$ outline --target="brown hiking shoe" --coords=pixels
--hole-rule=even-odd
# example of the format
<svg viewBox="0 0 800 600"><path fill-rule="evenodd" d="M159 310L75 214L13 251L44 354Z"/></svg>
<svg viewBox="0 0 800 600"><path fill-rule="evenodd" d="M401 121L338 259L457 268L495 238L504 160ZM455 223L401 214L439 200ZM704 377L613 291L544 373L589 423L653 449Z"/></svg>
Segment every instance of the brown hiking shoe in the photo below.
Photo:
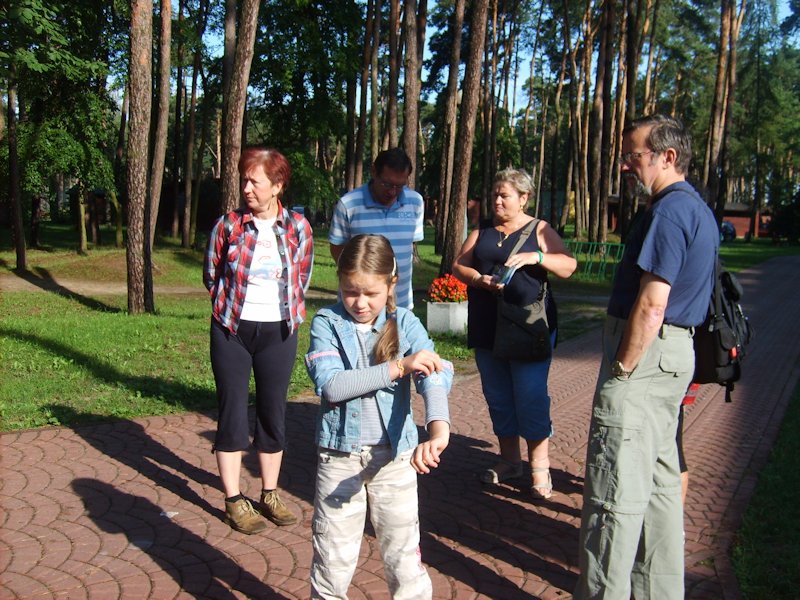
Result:
<svg viewBox="0 0 800 600"><path fill-rule="evenodd" d="M243 497L233 502L225 501L226 511L225 522L230 525L232 529L248 535L259 533L265 530L267 526L251 503L249 499Z"/></svg>
<svg viewBox="0 0 800 600"><path fill-rule="evenodd" d="M298 519L286 506L280 498L276 490L268 492L262 491L261 499L257 508L260 513L278 526L284 526L296 523Z"/></svg>

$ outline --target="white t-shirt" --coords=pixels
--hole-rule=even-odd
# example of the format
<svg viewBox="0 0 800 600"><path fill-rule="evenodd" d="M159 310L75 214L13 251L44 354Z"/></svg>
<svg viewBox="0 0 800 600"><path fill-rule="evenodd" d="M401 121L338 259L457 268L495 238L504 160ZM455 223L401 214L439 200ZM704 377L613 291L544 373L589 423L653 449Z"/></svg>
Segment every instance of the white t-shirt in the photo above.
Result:
<svg viewBox="0 0 800 600"><path fill-rule="evenodd" d="M282 262L278 250L278 243L273 227L277 219L261 219L253 217L253 221L258 231L258 238L249 271L247 289L241 315L241 320L264 322L276 322L282 320L280 306L280 286L286 285Z"/></svg>

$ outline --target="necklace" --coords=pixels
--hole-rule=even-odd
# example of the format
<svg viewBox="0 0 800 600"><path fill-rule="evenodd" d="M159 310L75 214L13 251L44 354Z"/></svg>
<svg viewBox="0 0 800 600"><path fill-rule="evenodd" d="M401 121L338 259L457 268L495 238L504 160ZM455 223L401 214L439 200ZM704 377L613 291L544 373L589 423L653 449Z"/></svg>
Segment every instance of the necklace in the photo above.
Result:
<svg viewBox="0 0 800 600"><path fill-rule="evenodd" d="M503 243L508 239L509 235L502 232L498 230L498 233L500 237L500 239L497 243L497 247L502 247Z"/></svg>

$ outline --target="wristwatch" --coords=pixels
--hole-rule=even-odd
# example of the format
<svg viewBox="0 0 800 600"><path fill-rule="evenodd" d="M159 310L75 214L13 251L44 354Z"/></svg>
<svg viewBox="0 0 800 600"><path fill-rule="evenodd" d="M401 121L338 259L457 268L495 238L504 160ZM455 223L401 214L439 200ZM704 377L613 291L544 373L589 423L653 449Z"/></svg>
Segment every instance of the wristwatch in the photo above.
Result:
<svg viewBox="0 0 800 600"><path fill-rule="evenodd" d="M621 377L626 379L630 377L632 371L627 371L621 361L616 360L611 363L611 372L614 377Z"/></svg>

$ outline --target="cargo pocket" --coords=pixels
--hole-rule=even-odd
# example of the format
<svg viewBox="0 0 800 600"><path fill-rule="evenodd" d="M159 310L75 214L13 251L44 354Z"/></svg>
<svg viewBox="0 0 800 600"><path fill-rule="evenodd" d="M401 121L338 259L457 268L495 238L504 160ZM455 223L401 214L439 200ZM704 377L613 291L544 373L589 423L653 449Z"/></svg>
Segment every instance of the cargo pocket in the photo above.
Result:
<svg viewBox="0 0 800 600"><path fill-rule="evenodd" d="M615 413L606 413L595 410L589 440L586 486L590 498L608 510L623 509L633 504L638 506L642 501L646 504L649 492L644 489L641 474L644 469L642 446L642 420Z"/></svg>
<svg viewBox="0 0 800 600"><path fill-rule="evenodd" d="M663 372L674 374L678 376L694 372L695 363L692 342L690 338L674 337L669 337L662 341L662 350L659 359L659 367Z"/></svg>

